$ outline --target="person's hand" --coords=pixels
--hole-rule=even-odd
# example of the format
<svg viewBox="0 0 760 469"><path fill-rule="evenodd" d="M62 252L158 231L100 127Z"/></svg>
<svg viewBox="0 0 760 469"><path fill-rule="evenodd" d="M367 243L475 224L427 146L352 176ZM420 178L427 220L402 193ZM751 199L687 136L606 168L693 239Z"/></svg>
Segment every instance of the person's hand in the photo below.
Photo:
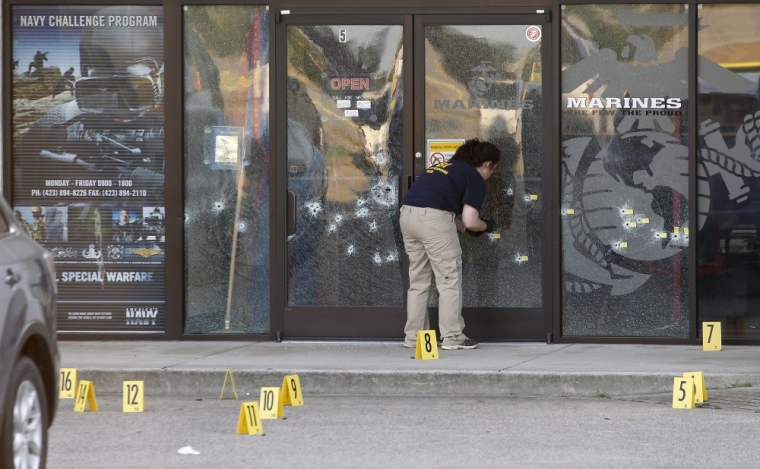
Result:
<svg viewBox="0 0 760 469"><path fill-rule="evenodd" d="M486 225L486 229L483 231L487 233L492 233L495 229L495 223L493 219L483 219L483 220Z"/></svg>
<svg viewBox="0 0 760 469"><path fill-rule="evenodd" d="M494 220L490 219L483 219L483 221L486 225L486 229L482 231L474 231L467 229L467 233L474 237L479 237L486 233L492 233L495 229L495 224Z"/></svg>

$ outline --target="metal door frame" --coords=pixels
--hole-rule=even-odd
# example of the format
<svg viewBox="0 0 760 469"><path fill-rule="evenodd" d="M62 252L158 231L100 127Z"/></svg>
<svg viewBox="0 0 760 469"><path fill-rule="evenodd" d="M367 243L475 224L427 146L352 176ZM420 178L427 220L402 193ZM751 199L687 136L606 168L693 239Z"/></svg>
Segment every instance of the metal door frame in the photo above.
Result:
<svg viewBox="0 0 760 469"><path fill-rule="evenodd" d="M287 26L300 26L341 24L352 25L399 25L404 27L404 54L411 48L411 38L409 34L411 17L390 14L366 15L342 13L338 14L320 14L296 15L275 13L275 72L279 80L275 98L276 146L276 234L274 241L276 251L273 271L276 293L272 298L272 313L276 316L275 329L278 340L285 334L290 338L329 338L374 340L400 338L406 318L405 306L393 307L363 307L287 306L288 281L287 276L287 202L285 197L287 188L287 89L283 85L287 72ZM407 85L404 89L403 139L405 152L411 148L412 126L410 99L407 89L412 87ZM411 61L405 60L403 64L404 78L412 76ZM407 165L408 155L403 155L404 174L408 173ZM402 256L402 272L408 271L406 261ZM404 273L404 288L409 284Z"/></svg>
<svg viewBox="0 0 760 469"><path fill-rule="evenodd" d="M490 14L486 16L476 13L468 15L415 15L414 31L415 39L414 61L415 65L414 85L415 89L415 152L424 153L425 146L424 135L425 86L424 25L542 25L541 57L542 75L542 118L542 190L541 194L542 212L542 308L463 308L467 333L479 340L505 341L551 341L553 311L554 307L554 281L553 273L555 253L552 234L553 224L558 223L554 216L555 187L553 181L555 170L551 155L553 130L552 123L554 100L552 84L552 34L551 15L545 10L533 10L533 14L524 13L512 14ZM415 159L414 175L419 175L424 169L424 158ZM437 323L437 307L431 310L431 328L433 322ZM480 331L474 333L470 332L475 328Z"/></svg>

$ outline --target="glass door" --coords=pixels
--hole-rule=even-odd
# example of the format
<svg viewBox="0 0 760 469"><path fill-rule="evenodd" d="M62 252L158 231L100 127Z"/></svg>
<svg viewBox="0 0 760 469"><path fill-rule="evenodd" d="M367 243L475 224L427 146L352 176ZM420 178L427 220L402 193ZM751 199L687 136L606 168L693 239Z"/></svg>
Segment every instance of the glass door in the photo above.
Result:
<svg viewBox="0 0 760 469"><path fill-rule="evenodd" d="M502 160L495 173L487 182L487 193L480 217L495 219L497 229L494 233L475 238L466 234L460 235L463 257L463 316L466 323L465 334L476 339L531 340L545 339L551 328L550 313L551 289L546 286L546 279L550 279L550 221L544 215L544 208L551 199L545 161L550 122L543 104L549 90L547 85L548 55L550 29L544 14L531 15L477 16L419 16L415 18L415 150L414 173L418 174L430 166L451 157L458 146L466 139L476 138L494 143L502 150ZM434 293L430 306L437 306L437 298Z"/></svg>
<svg viewBox="0 0 760 469"><path fill-rule="evenodd" d="M398 222L400 182L404 164L404 17L385 16L282 15L278 30L278 44L287 49L278 51L278 76L285 80L278 104L278 122L281 133L278 154L286 154L285 181L287 193L285 259L284 309L282 331L288 337L340 337L385 338L402 337L405 318L404 251Z"/></svg>
<svg viewBox="0 0 760 469"><path fill-rule="evenodd" d="M277 27L277 74L283 85L278 87L276 108L279 132L277 146L279 175L281 247L280 300L283 311L279 328L286 337L401 338L406 317L405 306L407 265L398 220L401 195L411 186L413 177L438 160L449 158L463 140L474 138L491 141L502 149L503 161L489 183L482 216L496 219L498 231L476 239L462 234L465 332L474 338L489 340L543 340L551 327L550 248L551 221L543 216L546 201L552 200L545 172L550 121L543 103L548 94L548 24L544 14L475 16L281 15ZM431 300L433 326L437 328L435 292Z"/></svg>

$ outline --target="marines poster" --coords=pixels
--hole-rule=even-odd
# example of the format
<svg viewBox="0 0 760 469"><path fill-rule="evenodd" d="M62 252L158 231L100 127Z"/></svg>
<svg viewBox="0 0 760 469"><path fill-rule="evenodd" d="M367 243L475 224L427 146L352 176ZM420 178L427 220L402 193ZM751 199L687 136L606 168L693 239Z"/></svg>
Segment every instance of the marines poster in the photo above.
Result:
<svg viewBox="0 0 760 469"><path fill-rule="evenodd" d="M12 10L12 122L13 206L20 226L55 258L59 290L58 330L62 332L164 332L165 267L164 146L164 98L163 15L161 6L44 6L14 6Z"/></svg>

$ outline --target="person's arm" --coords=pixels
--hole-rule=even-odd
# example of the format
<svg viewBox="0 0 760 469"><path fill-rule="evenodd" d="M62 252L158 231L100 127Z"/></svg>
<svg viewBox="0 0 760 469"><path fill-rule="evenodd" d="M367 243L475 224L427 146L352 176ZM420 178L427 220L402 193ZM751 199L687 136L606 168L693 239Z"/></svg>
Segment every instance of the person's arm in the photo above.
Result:
<svg viewBox="0 0 760 469"><path fill-rule="evenodd" d="M466 229L477 232L481 232L487 230L487 225L484 221L480 219L478 210L468 204L464 204L463 208L462 217L462 221Z"/></svg>

